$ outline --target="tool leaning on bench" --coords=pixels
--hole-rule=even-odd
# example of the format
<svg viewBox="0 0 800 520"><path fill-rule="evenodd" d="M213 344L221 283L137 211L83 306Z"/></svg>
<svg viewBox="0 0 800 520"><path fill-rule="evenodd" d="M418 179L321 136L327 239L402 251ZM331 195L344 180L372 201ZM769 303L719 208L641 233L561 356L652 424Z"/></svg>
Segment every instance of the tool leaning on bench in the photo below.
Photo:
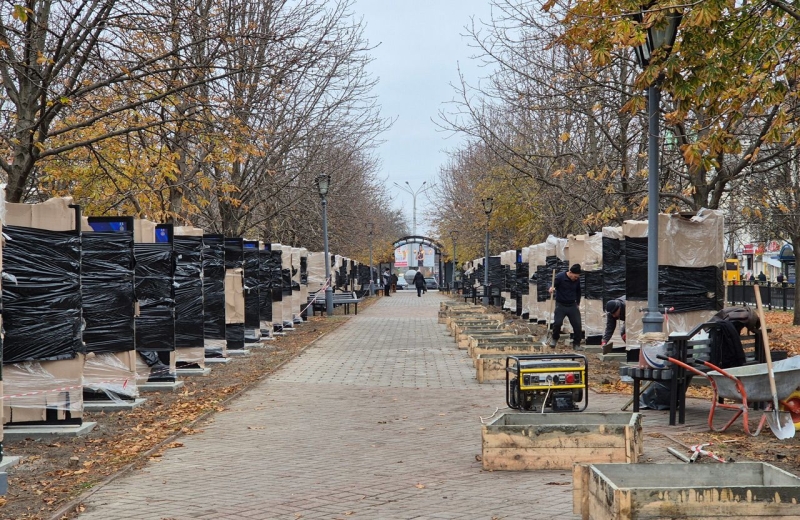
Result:
<svg viewBox="0 0 800 520"><path fill-rule="evenodd" d="M633 398L634 412L638 412L641 392L641 381L655 381L670 384L670 406L669 425L676 425L676 413L679 424L685 424L686 390L691 382L692 374L683 368L670 365L664 368L642 368L638 366L626 366L620 367L620 375L629 377L633 379ZM672 334L667 343L667 356L672 357L690 365L697 359L709 360L711 352L710 338L698 339L692 339L703 329L709 330L720 325L718 322L707 322L697 326L690 332L683 334ZM744 334L740 336L745 356L745 365L764 363L765 359L760 332L754 334ZM697 370L707 371L708 369L700 365Z"/></svg>
<svg viewBox="0 0 800 520"><path fill-rule="evenodd" d="M355 292L341 292L339 293L333 293L333 307L344 306L346 314L349 314L350 305L353 304L356 316L358 313L358 304L363 300L357 296ZM309 295L307 301L312 311L313 316L317 310L321 314L326 311L325 292L321 292L314 295Z"/></svg>

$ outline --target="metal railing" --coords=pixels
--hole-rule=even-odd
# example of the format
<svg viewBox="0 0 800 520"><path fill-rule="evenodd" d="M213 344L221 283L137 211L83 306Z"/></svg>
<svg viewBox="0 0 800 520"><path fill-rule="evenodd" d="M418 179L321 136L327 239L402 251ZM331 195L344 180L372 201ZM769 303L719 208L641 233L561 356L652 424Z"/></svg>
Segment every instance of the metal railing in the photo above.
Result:
<svg viewBox="0 0 800 520"><path fill-rule="evenodd" d="M733 282L727 285L727 304L732 305L755 305L755 287L759 288L762 301L764 306L769 310L794 310L794 304L796 285L785 282L764 282L757 285L752 281L741 281L737 282Z"/></svg>

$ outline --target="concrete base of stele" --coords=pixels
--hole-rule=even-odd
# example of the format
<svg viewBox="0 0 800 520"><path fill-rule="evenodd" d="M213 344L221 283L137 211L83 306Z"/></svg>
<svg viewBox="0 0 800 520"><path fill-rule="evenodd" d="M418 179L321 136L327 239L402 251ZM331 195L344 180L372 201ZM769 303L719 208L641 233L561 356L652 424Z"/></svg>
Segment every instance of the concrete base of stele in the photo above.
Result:
<svg viewBox="0 0 800 520"><path fill-rule="evenodd" d="M145 392L175 392L184 386L184 381L176 381L174 382L150 382L137 385L137 387L140 393Z"/></svg>
<svg viewBox="0 0 800 520"><path fill-rule="evenodd" d="M95 422L84 422L79 425L22 425L16 426L12 424L7 424L3 426L3 441L15 441L24 440L29 438L34 440L64 437L79 437L87 435L98 424Z"/></svg>
<svg viewBox="0 0 800 520"><path fill-rule="evenodd" d="M112 412L119 411L129 411L142 405L146 402L146 398L137 398L132 400L108 400L84 401L84 411L91 411Z"/></svg>
<svg viewBox="0 0 800 520"><path fill-rule="evenodd" d="M176 371L176 375L180 377L189 376L198 377L203 377L208 376L211 372L211 368L178 368Z"/></svg>

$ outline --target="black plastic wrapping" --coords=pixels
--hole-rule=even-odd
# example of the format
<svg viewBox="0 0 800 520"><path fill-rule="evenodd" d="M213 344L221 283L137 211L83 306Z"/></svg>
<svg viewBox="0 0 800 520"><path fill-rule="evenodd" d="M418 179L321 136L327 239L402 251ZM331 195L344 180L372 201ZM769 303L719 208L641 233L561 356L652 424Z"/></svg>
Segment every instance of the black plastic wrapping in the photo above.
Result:
<svg viewBox="0 0 800 520"><path fill-rule="evenodd" d="M259 312L261 321L272 322L272 283L270 262L271 256L271 251L267 249L263 249L259 251L259 304L260 310Z"/></svg>
<svg viewBox="0 0 800 520"><path fill-rule="evenodd" d="M245 343L245 324L240 323L238 324L228 324L226 328L226 347L230 350L240 350L244 349Z"/></svg>
<svg viewBox="0 0 800 520"><path fill-rule="evenodd" d="M626 294L628 300L647 300L647 268L648 260L647 256L648 246L648 237L626 237L625 241L626 245L626 276L625 280Z"/></svg>
<svg viewBox="0 0 800 520"><path fill-rule="evenodd" d="M556 256L547 256L545 260L546 264L543 266L537 266L537 301L541 302L549 300L549 289L552 282L552 273L555 269L556 274L567 271L569 267L569 263L565 260L561 260Z"/></svg>
<svg viewBox="0 0 800 520"><path fill-rule="evenodd" d="M307 256L301 256L300 261L300 283L304 285L308 285L308 260Z"/></svg>
<svg viewBox="0 0 800 520"><path fill-rule="evenodd" d="M202 260L203 269L204 323L204 334L206 338L220 340L225 339L226 335L225 310L225 286L224 239L221 235L203 235L205 247Z"/></svg>
<svg viewBox="0 0 800 520"><path fill-rule="evenodd" d="M519 262L516 266L516 288L517 294L521 295L525 295L529 294L529 288L530 290L529 281L529 264L526 262Z"/></svg>
<svg viewBox="0 0 800 520"><path fill-rule="evenodd" d="M343 265L339 267L339 269L335 271L335 286L338 288L344 288L347 282L346 273L346 266L343 262Z"/></svg>
<svg viewBox="0 0 800 520"><path fill-rule="evenodd" d="M245 248L244 253L244 287L245 309L245 320L244 324L246 328L260 328L260 304L259 253L256 243L256 248Z"/></svg>
<svg viewBox="0 0 800 520"><path fill-rule="evenodd" d="M489 256L489 272L488 281L490 286L503 288L505 285L505 266L500 263L501 261L499 256ZM475 278L482 286L484 279L484 268L483 264L479 264L475 270Z"/></svg>
<svg viewBox="0 0 800 520"><path fill-rule="evenodd" d="M133 232L111 232L83 233L81 241L81 288L82 312L84 323L83 339L87 352L108 353L130 351L135 349L134 259L133 242Z"/></svg>
<svg viewBox="0 0 800 520"><path fill-rule="evenodd" d="M670 266L659 266L659 305L669 308L673 306L676 313L704 310L721 310L724 305L724 286L721 268L714 266L699 268L694 268Z"/></svg>
<svg viewBox="0 0 800 520"><path fill-rule="evenodd" d="M243 268L245 259L244 252L244 242L242 238L225 238L225 266L226 270ZM244 323L226 323L226 344L228 349L238 350L244 348L245 336L245 330Z"/></svg>
<svg viewBox="0 0 800 520"><path fill-rule="evenodd" d="M175 347L175 316L174 279L175 267L172 244L166 243L136 243L134 247L135 260L135 290L136 298L139 303L139 315L136 319L136 351L173 351Z"/></svg>
<svg viewBox="0 0 800 520"><path fill-rule="evenodd" d="M282 301L283 293L283 279L282 256L282 252L279 248L278 250L271 251L271 257L270 262L272 286L272 296L273 302L278 302Z"/></svg>
<svg viewBox="0 0 800 520"><path fill-rule="evenodd" d="M609 301L626 295L626 276L627 264L626 251L627 253L626 241L606 237L602 237L602 244L603 266L603 295L602 297L604 304Z"/></svg>
<svg viewBox="0 0 800 520"><path fill-rule="evenodd" d="M74 232L58 232L14 226L4 226L3 231L7 238L3 252L3 272L16 278L16 282L6 279L2 283L4 340L3 363L15 363L31 360L58 360L71 359L85 349L81 338L80 237Z"/></svg>
<svg viewBox="0 0 800 520"><path fill-rule="evenodd" d="M292 265L281 265L281 280L282 298L289 299L292 297Z"/></svg>
<svg viewBox="0 0 800 520"><path fill-rule="evenodd" d="M203 238L199 236L174 236L173 243L176 259L175 282L175 326L176 346L183 348L198 348L204 346L204 293L202 273L203 267Z"/></svg>
<svg viewBox="0 0 800 520"><path fill-rule="evenodd" d="M584 271L581 277L582 283L582 294L584 298L596 300L600 300L603 298L604 290L604 274L602 270L596 271Z"/></svg>

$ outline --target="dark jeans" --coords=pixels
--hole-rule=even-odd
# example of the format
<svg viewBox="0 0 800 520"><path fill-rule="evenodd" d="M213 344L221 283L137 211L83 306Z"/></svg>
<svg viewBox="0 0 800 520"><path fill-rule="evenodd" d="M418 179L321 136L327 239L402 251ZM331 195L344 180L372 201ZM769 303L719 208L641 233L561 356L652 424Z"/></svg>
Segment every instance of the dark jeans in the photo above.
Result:
<svg viewBox="0 0 800 520"><path fill-rule="evenodd" d="M554 317L552 338L557 342L560 335L562 325L565 317L568 318L573 330L573 345L578 346L582 337L581 321L580 310L576 304L567 305L556 302Z"/></svg>
<svg viewBox="0 0 800 520"><path fill-rule="evenodd" d="M390 296L391 286L389 285L385 285L384 288L384 292L385 296Z"/></svg>
<svg viewBox="0 0 800 520"><path fill-rule="evenodd" d="M417 287L418 297L421 297L422 292L425 290L423 287Z"/></svg>

